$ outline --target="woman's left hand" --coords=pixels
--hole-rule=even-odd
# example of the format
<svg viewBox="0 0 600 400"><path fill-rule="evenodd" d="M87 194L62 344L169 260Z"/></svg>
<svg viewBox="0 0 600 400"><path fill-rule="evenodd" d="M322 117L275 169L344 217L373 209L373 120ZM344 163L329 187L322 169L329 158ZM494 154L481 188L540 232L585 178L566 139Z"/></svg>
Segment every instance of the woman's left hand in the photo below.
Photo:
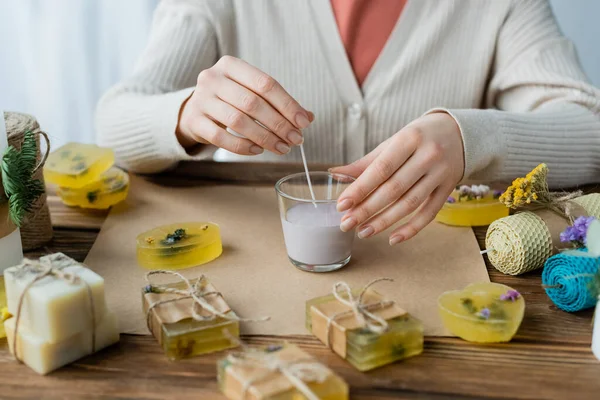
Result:
<svg viewBox="0 0 600 400"><path fill-rule="evenodd" d="M449 195L462 178L464 171L463 143L459 127L453 117L446 113L441 112L426 115L412 122L364 157L349 165L331 169L331 172L349 175L358 178L340 196L337 205L339 211L348 211L342 219L341 229L346 232L358 227L359 238L366 238L381 232L420 208L410 219L392 232L389 240L391 245L410 239L431 222L446 201Z"/></svg>

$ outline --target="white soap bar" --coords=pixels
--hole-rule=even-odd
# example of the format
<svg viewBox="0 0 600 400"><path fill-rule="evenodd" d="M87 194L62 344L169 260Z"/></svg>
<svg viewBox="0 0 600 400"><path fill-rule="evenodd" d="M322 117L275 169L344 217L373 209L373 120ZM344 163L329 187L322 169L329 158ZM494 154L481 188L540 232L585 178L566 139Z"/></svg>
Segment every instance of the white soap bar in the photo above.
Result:
<svg viewBox="0 0 600 400"><path fill-rule="evenodd" d="M40 336L35 334L26 326L19 323L17 346L19 359L36 372L43 375L92 353L92 334L89 329L74 335L62 341L55 343L50 343L44 340ZM95 350L98 351L119 341L119 332L116 313L107 312L100 323L96 328L95 345ZM13 343L16 318L12 317L4 322L10 352L14 355Z"/></svg>
<svg viewBox="0 0 600 400"><path fill-rule="evenodd" d="M98 324L106 311L104 292L104 281L102 277L61 253L57 253L50 256L43 257L39 260L50 260L53 266L65 272L76 274L81 280L77 283L71 284L64 280L51 276L43 278L31 286L25 294L20 316L20 325L26 326L44 342L57 343L92 327L91 306L87 288L83 281L87 282L91 290L94 303L96 324ZM4 271L8 311L16 317L19 299L24 288L35 278L35 274L31 272L21 273L15 266Z"/></svg>

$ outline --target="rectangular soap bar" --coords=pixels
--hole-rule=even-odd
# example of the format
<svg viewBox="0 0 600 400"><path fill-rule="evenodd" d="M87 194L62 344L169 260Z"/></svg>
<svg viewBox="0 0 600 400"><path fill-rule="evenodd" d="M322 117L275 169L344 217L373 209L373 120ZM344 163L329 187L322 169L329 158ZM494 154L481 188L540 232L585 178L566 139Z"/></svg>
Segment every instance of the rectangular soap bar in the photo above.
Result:
<svg viewBox="0 0 600 400"><path fill-rule="evenodd" d="M235 400L302 400L307 399L282 372L274 372L262 367L259 362L251 362L246 365L235 365L226 357L217 362L217 377L220 390L228 399ZM323 364L319 364L320 370L323 374L319 376L320 380L303 381L309 389L317 398L325 400L347 400L349 396L349 389L346 382ZM318 364L316 360L295 345L287 344L279 346L267 346L250 350L254 352L263 353L269 357L274 357L293 370L296 362L309 368L311 363ZM248 382L252 382L246 392L244 394L244 387Z"/></svg>
<svg viewBox="0 0 600 400"><path fill-rule="evenodd" d="M175 360L219 351L237 346L228 335L239 338L239 321L216 316L213 320L199 321L192 318L192 310L193 300L189 298L168 302L181 296L170 293L155 293L146 289L142 290L144 314L154 304L167 301L152 308L150 318L150 327L154 336L170 359ZM205 296L206 301L218 310L228 316L235 317L235 313L231 310L222 296L213 294ZM201 279L201 293L216 293L215 287L206 279ZM175 289L184 289L185 285L181 283L173 283L164 286ZM204 316L211 316L204 311L200 311Z"/></svg>
<svg viewBox="0 0 600 400"><path fill-rule="evenodd" d="M423 326L420 321L411 316L395 304L391 304L386 307L372 309L371 312L385 320L388 324L388 330L380 334L373 332L367 327L361 326L349 307L341 303L332 294L307 301L306 307L306 322L308 330L324 343L329 342L331 349L360 371L367 371L393 362L420 354L423 350ZM374 290L368 289L362 297L365 305L384 302L385 298ZM353 295L358 296L359 290L353 290ZM332 322L328 325L328 320L333 318Z"/></svg>
<svg viewBox="0 0 600 400"><path fill-rule="evenodd" d="M17 352L19 359L36 372L43 375L92 353L92 332L89 328L66 339L55 343L50 343L34 333L24 324L20 322L18 327ZM97 326L95 334L95 350L98 351L119 341L119 332L116 313L107 312ZM13 343L16 318L13 317L4 322L10 352L14 355Z"/></svg>
<svg viewBox="0 0 600 400"><path fill-rule="evenodd" d="M85 283L81 282L71 284L59 278L49 276L40 280L31 286L25 294L21 311L21 323L46 342L55 343L62 341L92 326L90 298ZM61 253L57 253L40 259L47 260L62 271L75 274L89 285L92 293L96 323L99 323L106 310L104 290L104 279L94 272L86 268L79 263ZM16 267L12 267L4 271L8 309L12 315L16 315L20 296L24 288L36 277L33 272L23 271Z"/></svg>

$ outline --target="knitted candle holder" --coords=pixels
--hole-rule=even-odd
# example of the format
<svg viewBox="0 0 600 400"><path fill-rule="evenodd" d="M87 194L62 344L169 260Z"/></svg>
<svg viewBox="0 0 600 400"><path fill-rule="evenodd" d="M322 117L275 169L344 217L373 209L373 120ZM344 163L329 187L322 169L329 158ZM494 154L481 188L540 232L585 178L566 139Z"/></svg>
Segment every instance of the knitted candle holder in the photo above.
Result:
<svg viewBox="0 0 600 400"><path fill-rule="evenodd" d="M25 251L37 248L49 242L53 238L53 233L49 210L45 192L35 203L24 224L20 229L22 244ZM30 131L36 134L40 132L40 127L35 118L29 115L25 114L10 112L5 112L4 115L8 138L8 144L20 150L23 139L26 132ZM43 181L43 172L41 167L34 175L33 178ZM38 160L42 160L42 154L40 150L40 142L38 134Z"/></svg>
<svg viewBox="0 0 600 400"><path fill-rule="evenodd" d="M542 284L547 294L554 304L562 310L569 312L574 312L590 308L596 305L597 300L593 295L590 289L594 276L598 271L600 264L600 259L593 257L586 257L585 252L581 250L558 254L551 257L546 261L542 275Z"/></svg>
<svg viewBox="0 0 600 400"><path fill-rule="evenodd" d="M486 245L488 258L493 266L502 273L510 275L518 275L541 268L546 260L560 249L568 245L560 243L559 234L569 225L569 221L547 210L541 210L533 212L522 212L497 220L490 225L486 234ZM582 207L589 216L600 218L600 195L595 193L577 198L571 201Z"/></svg>

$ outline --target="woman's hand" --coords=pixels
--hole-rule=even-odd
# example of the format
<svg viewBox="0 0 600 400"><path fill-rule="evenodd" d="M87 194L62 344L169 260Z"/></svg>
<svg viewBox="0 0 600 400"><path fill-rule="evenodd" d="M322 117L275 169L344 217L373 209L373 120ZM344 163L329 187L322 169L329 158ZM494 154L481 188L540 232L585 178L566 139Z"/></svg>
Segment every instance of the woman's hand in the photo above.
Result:
<svg viewBox="0 0 600 400"><path fill-rule="evenodd" d="M342 220L341 229L346 232L358 226L358 237L365 238L380 233L409 215L420 207L419 211L406 222L393 231L390 236L390 246L413 237L433 220L464 173L463 145L460 130L453 117L445 113L431 113L412 122L363 158L349 165L332 169L331 172L349 175L358 178L340 196L337 206L339 211L349 210Z"/></svg>
<svg viewBox="0 0 600 400"><path fill-rule="evenodd" d="M212 67L199 73L195 90L181 108L177 129L177 135L180 142L184 147L188 148L197 144L212 144L216 146L241 155L252 155L261 154L264 148L279 155L289 153L291 145L300 145L303 141L301 130L309 125L314 118L313 114L302 107L288 94L276 80L258 69L239 59L225 55ZM227 127L245 137L241 138L227 132Z"/></svg>

